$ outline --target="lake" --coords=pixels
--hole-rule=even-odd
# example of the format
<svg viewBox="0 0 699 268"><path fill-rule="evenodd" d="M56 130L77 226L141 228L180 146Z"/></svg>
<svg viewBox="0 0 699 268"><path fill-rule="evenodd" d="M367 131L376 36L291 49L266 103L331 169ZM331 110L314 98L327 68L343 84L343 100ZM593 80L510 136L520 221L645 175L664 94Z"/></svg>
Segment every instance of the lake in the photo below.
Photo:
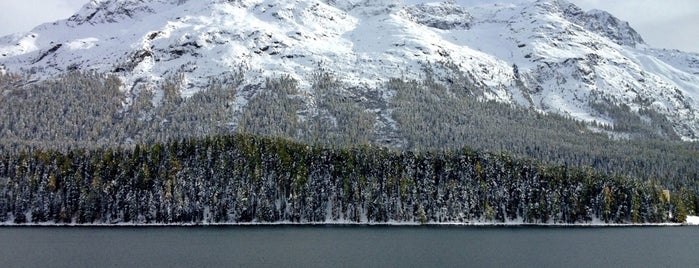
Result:
<svg viewBox="0 0 699 268"><path fill-rule="evenodd" d="M0 266L5 267L543 267L699 267L699 227L630 227L598 228L526 227L342 226L227 226L220 227L0 227Z"/></svg>

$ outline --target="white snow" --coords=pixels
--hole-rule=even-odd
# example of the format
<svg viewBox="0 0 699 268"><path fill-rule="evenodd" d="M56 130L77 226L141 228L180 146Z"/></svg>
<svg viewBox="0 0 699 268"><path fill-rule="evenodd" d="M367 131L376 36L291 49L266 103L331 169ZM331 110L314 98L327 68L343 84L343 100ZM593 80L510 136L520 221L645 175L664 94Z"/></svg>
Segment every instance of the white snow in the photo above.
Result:
<svg viewBox="0 0 699 268"><path fill-rule="evenodd" d="M72 50L90 49L90 48L94 47L99 40L99 39L92 37L88 37L90 38L78 39L67 43L68 48Z"/></svg>
<svg viewBox="0 0 699 268"><path fill-rule="evenodd" d="M686 221L687 224L690 225L699 225L699 216L687 216Z"/></svg>
<svg viewBox="0 0 699 268"><path fill-rule="evenodd" d="M543 0L539 1L508 0L501 4L481 0L471 1L462 7L451 3L432 3L421 6L407 7L400 1L323 1L319 0L173 1L112 1L102 0L89 3L70 19L40 25L28 33L0 37L0 67L9 72L19 72L35 67L42 71L32 75L39 79L55 76L71 67L117 74L125 82L124 90L132 90L135 85L155 84L181 74L187 83L180 89L185 97L206 88L210 78L220 77L242 66L248 71L246 79L251 83L264 81L264 77L286 74L298 80L302 90L309 93L311 75L320 68L331 70L348 84L375 86L390 78L399 77L421 79L426 65L438 69L441 63L450 63L489 89L484 93L487 99L527 106L539 111L559 113L581 120L613 125L612 121L590 107L590 98L595 95L626 104L633 110L650 108L668 116L681 136L688 140L699 140L699 54L653 49L639 42L623 22L618 29L593 30L610 16L598 11L568 15L579 10L564 1ZM436 70L436 74L445 75L449 70ZM391 92L382 92L381 96L390 96ZM241 105L247 100L236 100Z"/></svg>

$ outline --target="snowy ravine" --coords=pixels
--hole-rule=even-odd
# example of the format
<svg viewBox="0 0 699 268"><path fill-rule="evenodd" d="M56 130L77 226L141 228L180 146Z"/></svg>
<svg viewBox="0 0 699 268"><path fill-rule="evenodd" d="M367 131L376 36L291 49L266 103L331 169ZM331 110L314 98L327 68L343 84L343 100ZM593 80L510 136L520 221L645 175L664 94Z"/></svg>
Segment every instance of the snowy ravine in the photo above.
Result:
<svg viewBox="0 0 699 268"><path fill-rule="evenodd" d="M258 83L266 77L288 74L299 81L302 88L311 91L312 74L320 69L330 70L346 83L379 87L386 79L397 77L421 78L426 67L434 68L438 77L445 77L456 70L467 74L475 84L485 89L483 98L521 105L541 111L558 113L586 121L614 125L614 120L590 104L601 101L627 105L634 111L650 109L668 117L675 131L685 140L699 140L699 55L685 52L652 48L626 23L603 11L585 11L563 0L516 1L499 5L485 0L481 5L461 6L449 2L412 5L386 0L205 0L93 0L68 19L40 25L30 32L0 37L0 72L25 74L37 79L45 79L71 70L92 71L117 74L123 81L127 92L178 77L184 81L180 90L184 97L206 88L211 78L220 78L241 68L246 70L247 83ZM314 92L308 92L306 105L313 105ZM383 92L380 98L390 98L393 92Z"/></svg>

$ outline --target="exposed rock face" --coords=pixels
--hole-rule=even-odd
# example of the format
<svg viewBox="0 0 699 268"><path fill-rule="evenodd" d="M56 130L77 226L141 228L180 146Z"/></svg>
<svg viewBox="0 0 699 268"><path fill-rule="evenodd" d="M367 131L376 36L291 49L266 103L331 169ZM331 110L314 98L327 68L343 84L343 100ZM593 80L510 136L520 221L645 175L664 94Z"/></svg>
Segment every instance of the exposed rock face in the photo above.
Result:
<svg viewBox="0 0 699 268"><path fill-rule="evenodd" d="M584 11L572 4L568 3L563 3L565 17L572 22L582 26L589 31L597 33L611 40L620 45L635 47L640 44L645 44L641 36L630 26L628 22L622 21L605 11L597 10Z"/></svg>
<svg viewBox="0 0 699 268"><path fill-rule="evenodd" d="M241 67L248 70L246 81L256 84L270 76L287 75L299 81L300 87L310 90L312 74L320 67L330 70L346 84L380 87L381 83L395 77L424 78L426 68L433 68L438 82L448 83L448 76L460 73L482 90L480 98L526 106L539 111L559 113L585 121L613 125L614 121L591 105L600 101L626 105L633 111L649 109L666 116L673 124L675 131L686 140L699 140L699 54L650 49L628 24L603 11L585 11L563 0L515 1L509 4L457 5L452 2L410 5L394 0L221 0L199 1L171 0L132 0L124 1L94 0L69 19L41 25L29 33L0 37L0 72L24 73L41 80L71 70L93 71L117 74L125 83L124 91L140 85L156 84L176 76L185 81L180 91L185 97L207 87L212 78L222 77ZM388 99L393 93L385 91L377 95Z"/></svg>
<svg viewBox="0 0 699 268"><path fill-rule="evenodd" d="M444 3L442 4L422 4L406 7L405 10L412 21L426 26L443 30L460 29L466 29L470 28L472 18L468 11L465 7L458 6L452 3Z"/></svg>

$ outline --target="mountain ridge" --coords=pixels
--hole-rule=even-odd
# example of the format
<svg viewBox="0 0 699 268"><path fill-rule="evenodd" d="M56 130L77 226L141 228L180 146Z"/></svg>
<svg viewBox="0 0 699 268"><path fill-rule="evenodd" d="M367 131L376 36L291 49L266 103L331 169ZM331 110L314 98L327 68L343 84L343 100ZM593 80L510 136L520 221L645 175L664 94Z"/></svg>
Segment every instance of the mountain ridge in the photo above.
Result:
<svg viewBox="0 0 699 268"><path fill-rule="evenodd" d="M451 2L410 5L397 1L334 1L300 0L291 2L271 0L213 1L104 1L90 2L69 19L41 25L29 33L0 37L0 68L1 72L22 73L41 80L72 70L91 71L116 74L124 84L122 90L132 95L141 90L156 90L154 86L175 77L181 78L180 94L186 98L207 87L212 78L221 77L234 70L245 69L247 83L262 83L267 76L288 75L299 82L307 108L312 110L318 93L311 90L312 76L320 69L330 70L347 85L367 85L381 89L379 97L384 101L396 93L382 88L381 84L395 77L426 78L425 69L433 69L436 81L447 84L451 76L463 76L481 91L479 98L520 105L537 111L558 113L579 120L612 126L616 121L600 105L624 105L640 115L647 110L662 114L672 123L674 131L685 140L697 140L699 136L699 54L650 48L628 24L603 11L585 11L570 3L560 0L520 1L504 4L461 6ZM239 103L243 104L250 100L241 94Z"/></svg>

